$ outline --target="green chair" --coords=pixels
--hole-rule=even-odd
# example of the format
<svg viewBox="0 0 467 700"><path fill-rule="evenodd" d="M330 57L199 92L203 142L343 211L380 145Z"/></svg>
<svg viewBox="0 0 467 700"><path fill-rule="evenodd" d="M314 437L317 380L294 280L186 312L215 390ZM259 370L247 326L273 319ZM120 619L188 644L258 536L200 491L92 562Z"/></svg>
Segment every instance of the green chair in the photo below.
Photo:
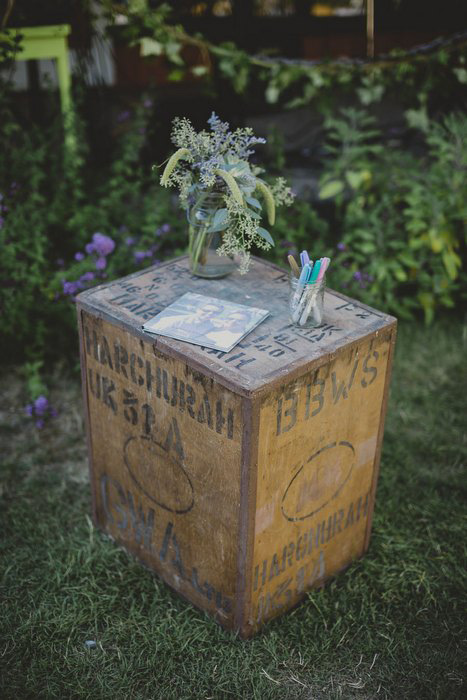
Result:
<svg viewBox="0 0 467 700"><path fill-rule="evenodd" d="M65 145L72 150L76 142L73 124L73 116L71 90L71 76L69 67L67 38L71 29L68 24L60 25L19 28L18 32L23 36L16 58L18 60L44 59L48 58L57 60L57 72L61 106L64 121L65 135Z"/></svg>

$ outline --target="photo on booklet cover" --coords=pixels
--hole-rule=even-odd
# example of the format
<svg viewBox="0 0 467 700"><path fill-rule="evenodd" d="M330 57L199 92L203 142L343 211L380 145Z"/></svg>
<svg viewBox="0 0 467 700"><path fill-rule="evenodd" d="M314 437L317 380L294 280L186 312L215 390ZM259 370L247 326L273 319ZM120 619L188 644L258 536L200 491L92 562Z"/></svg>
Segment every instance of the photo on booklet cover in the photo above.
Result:
<svg viewBox="0 0 467 700"><path fill-rule="evenodd" d="M228 352L250 332L269 315L269 311L198 294L192 293L186 293L156 316L145 323L142 329L148 332L165 336L225 352Z"/></svg>

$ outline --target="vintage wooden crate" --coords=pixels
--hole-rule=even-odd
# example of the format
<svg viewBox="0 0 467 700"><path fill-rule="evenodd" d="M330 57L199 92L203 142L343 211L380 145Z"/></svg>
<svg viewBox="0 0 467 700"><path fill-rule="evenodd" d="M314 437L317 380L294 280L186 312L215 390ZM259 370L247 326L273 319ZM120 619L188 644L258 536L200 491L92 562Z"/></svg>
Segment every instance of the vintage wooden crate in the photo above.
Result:
<svg viewBox="0 0 467 700"><path fill-rule="evenodd" d="M321 585L368 549L396 327L395 319L327 289L325 297L325 324L315 330L298 330L289 324L287 312L288 276L276 266L256 260L247 276L236 273L222 280L206 281L191 275L184 257L79 294L77 303L81 345L82 372L88 434L94 522L192 603L214 615L220 623L247 638L265 622L295 605L310 587ZM188 290L271 310L271 316L228 354L142 332L141 325Z"/></svg>

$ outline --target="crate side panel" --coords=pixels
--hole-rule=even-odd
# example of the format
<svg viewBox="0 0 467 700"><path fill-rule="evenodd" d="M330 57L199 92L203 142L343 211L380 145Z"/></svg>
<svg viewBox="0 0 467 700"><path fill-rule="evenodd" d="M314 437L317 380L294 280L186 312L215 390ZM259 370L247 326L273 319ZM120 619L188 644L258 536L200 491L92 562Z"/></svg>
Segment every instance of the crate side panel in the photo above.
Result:
<svg viewBox="0 0 467 700"><path fill-rule="evenodd" d="M242 427L240 398L182 362L161 354L151 343L145 342L123 329L82 311L83 336L91 443L92 480L97 524L175 589L198 606L214 614L226 626L232 626L237 570L237 548L239 513Z"/></svg>
<svg viewBox="0 0 467 700"><path fill-rule="evenodd" d="M294 605L310 587L319 585L364 553L367 521L373 507L372 482L378 456L379 436L386 376L391 348L391 330L387 330L343 351L315 370L273 392L261 401L257 493L253 565L251 574L252 600L248 621L252 630Z"/></svg>

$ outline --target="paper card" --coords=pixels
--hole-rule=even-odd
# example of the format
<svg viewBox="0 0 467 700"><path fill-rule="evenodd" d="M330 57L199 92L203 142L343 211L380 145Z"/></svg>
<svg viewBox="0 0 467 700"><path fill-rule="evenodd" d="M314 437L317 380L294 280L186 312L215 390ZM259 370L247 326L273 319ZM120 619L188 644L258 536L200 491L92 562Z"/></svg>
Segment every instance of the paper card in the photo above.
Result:
<svg viewBox="0 0 467 700"><path fill-rule="evenodd" d="M225 352L229 351L269 315L269 311L194 293L186 293L156 316L143 325L143 330L150 333L161 335Z"/></svg>

